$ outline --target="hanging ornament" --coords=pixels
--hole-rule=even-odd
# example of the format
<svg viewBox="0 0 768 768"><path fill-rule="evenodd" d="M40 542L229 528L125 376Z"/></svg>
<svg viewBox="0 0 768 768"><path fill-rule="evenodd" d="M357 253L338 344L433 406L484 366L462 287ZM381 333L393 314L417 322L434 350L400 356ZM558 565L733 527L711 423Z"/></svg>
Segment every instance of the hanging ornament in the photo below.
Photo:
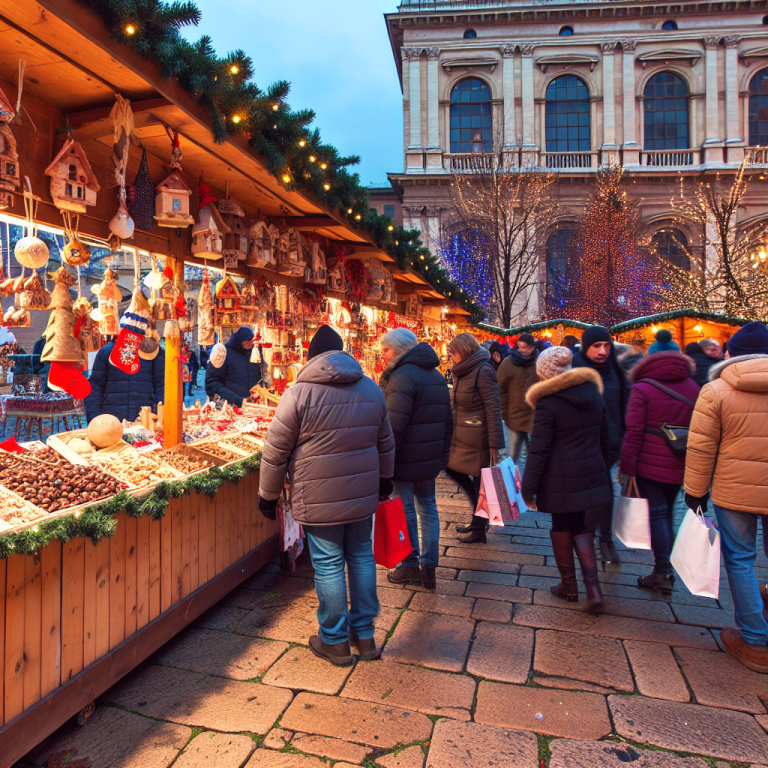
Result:
<svg viewBox="0 0 768 768"><path fill-rule="evenodd" d="M14 193L18 192L20 185L19 162L16 139L10 124L18 113L0 88L0 210L9 209L14 203ZM23 65L23 60L20 64L19 101L21 96Z"/></svg>
<svg viewBox="0 0 768 768"><path fill-rule="evenodd" d="M122 299L122 293L116 282L116 274L111 268L107 268L102 283L91 288L98 301L98 308L91 313L91 319L97 322L99 326L99 331L102 336L115 336L119 330L119 324L118 305Z"/></svg>
<svg viewBox="0 0 768 768"><path fill-rule="evenodd" d="M44 286L38 274L36 272L30 277L25 279L23 283L23 289L19 295L19 304L21 308L29 310L48 310L51 300L51 295Z"/></svg>
<svg viewBox="0 0 768 768"><path fill-rule="evenodd" d="M218 342L213 347L209 356L209 363L215 367L213 368L221 368L226 360L227 350L224 344Z"/></svg>
<svg viewBox="0 0 768 768"><path fill-rule="evenodd" d="M108 226L111 233L121 240L129 239L133 236L135 227L134 221L129 214L127 209L125 203L121 201L117 212L110 221Z"/></svg>
<svg viewBox="0 0 768 768"><path fill-rule="evenodd" d="M186 182L182 174L181 162L182 156L178 132L165 127L172 142L172 150L170 166L170 172L155 188L155 208L156 212L154 218L160 227L185 228L194 223L194 218L190 215L189 208L192 191Z"/></svg>
<svg viewBox="0 0 768 768"><path fill-rule="evenodd" d="M96 205L97 193L100 188L95 175L80 144L73 139L69 137L44 173L51 178L51 196L57 208L78 213L85 213L87 206Z"/></svg>
<svg viewBox="0 0 768 768"><path fill-rule="evenodd" d="M241 294L234 280L230 276L225 273L223 279L216 284L215 291L215 302L214 325L219 326L239 326L242 324L241 301Z"/></svg>
<svg viewBox="0 0 768 768"><path fill-rule="evenodd" d="M62 250L62 258L66 264L76 267L85 265L89 263L91 254L89 246L81 242L78 237L79 219L79 214L75 215L74 227L72 221L72 214L68 211L62 211L62 215L64 222L64 231L67 238L67 242Z"/></svg>
<svg viewBox="0 0 768 768"><path fill-rule="evenodd" d="M120 330L109 357L110 363L126 373L131 374L137 373L141 367L138 358L138 351L142 339L146 334L149 324L150 307L146 298L138 286L134 291L131 303L120 321Z"/></svg>
<svg viewBox="0 0 768 768"><path fill-rule="evenodd" d="M150 176L146 149L143 149L142 158L134 182L132 200L128 210L138 229L149 232L152 228L154 223L155 203L155 188Z"/></svg>
<svg viewBox="0 0 768 768"><path fill-rule="evenodd" d="M197 312L198 324L198 341L201 346L207 346L212 345L215 341L215 335L213 323L213 306L210 289L209 274L206 267L201 287L198 296L198 308Z"/></svg>
<svg viewBox="0 0 768 768"><path fill-rule="evenodd" d="M43 241L36 236L37 227L34 222L37 210L39 199L33 195L29 178L25 176L24 200L27 223L26 228L30 234L18 240L14 248L14 256L20 265L34 269L38 269L44 266L48 262L50 255L48 247Z"/></svg>
<svg viewBox="0 0 768 768"><path fill-rule="evenodd" d="M202 172L199 178L198 195L198 210L200 211L210 204L214 204L217 202L217 198L213 194L211 189L204 180Z"/></svg>

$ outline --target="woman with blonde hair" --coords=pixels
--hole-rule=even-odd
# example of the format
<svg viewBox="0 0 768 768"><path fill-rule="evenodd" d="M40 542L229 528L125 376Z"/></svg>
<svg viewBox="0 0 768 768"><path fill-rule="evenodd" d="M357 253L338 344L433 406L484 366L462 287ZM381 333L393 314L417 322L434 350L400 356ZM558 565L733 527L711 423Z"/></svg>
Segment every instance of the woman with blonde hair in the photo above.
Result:
<svg viewBox="0 0 768 768"><path fill-rule="evenodd" d="M505 446L503 431L499 389L495 371L491 363L488 351L481 348L474 336L469 333L463 333L456 336L447 347L452 361L453 388L451 398L453 409L454 425L448 469L448 474L457 482L467 495L473 507L472 521L467 526L457 526L458 538L462 543L486 543L487 519L475 515L479 492L481 470L498 462L498 452Z"/></svg>

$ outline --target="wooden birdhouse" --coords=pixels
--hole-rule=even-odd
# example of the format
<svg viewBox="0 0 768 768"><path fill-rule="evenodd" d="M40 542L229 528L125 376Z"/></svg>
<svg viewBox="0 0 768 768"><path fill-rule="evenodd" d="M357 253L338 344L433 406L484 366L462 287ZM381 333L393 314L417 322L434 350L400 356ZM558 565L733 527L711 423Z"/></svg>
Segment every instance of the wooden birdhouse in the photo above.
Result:
<svg viewBox="0 0 768 768"><path fill-rule="evenodd" d="M309 245L310 256L305 273L305 281L309 283L325 285L327 281L327 265L325 252L321 247L319 242L313 240Z"/></svg>
<svg viewBox="0 0 768 768"><path fill-rule="evenodd" d="M279 230L273 225L268 225L263 221L258 221L249 228L249 247L248 258L246 262L247 266L259 268L277 264L277 246L279 238Z"/></svg>
<svg viewBox="0 0 768 768"><path fill-rule="evenodd" d="M63 146L44 173L51 177L51 196L56 207L62 210L85 214L87 206L95 205L98 192L100 188L95 175L80 144L70 137L65 142Z"/></svg>
<svg viewBox="0 0 768 768"><path fill-rule="evenodd" d="M10 121L15 115L14 109L4 93L0 88L0 210L5 210L13 205L13 193L19 192L20 182L19 168L16 139L10 126Z"/></svg>
<svg viewBox="0 0 768 768"><path fill-rule="evenodd" d="M160 227L185 228L194 223L194 219L189 212L191 190L178 170L173 170L155 188L155 213L154 218Z"/></svg>
<svg viewBox="0 0 768 768"><path fill-rule="evenodd" d="M224 244L224 236L229 232L229 228L222 218L216 206L211 203L200 209L199 215L200 221L193 226L192 233L192 243L191 250L193 254L203 259L222 259Z"/></svg>
<svg viewBox="0 0 768 768"><path fill-rule="evenodd" d="M304 254L305 249L303 239L298 231L291 228L280 235L278 254L278 270L280 274L296 276L303 276L305 271L306 261Z"/></svg>
<svg viewBox="0 0 768 768"><path fill-rule="evenodd" d="M214 299L214 326L238 326L242 324L241 294L235 282L228 274L216 284Z"/></svg>
<svg viewBox="0 0 768 768"><path fill-rule="evenodd" d="M245 212L238 202L234 198L219 202L219 211L224 221L229 228L230 232L224 236L224 256L235 256L237 260L243 261L247 259L249 251L249 230L245 223Z"/></svg>

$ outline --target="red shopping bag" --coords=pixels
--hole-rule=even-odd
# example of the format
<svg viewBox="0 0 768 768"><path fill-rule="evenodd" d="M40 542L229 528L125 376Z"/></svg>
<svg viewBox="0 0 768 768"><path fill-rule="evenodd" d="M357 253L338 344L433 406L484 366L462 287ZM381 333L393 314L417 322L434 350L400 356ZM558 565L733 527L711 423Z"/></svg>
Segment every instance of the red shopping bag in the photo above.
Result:
<svg viewBox="0 0 768 768"><path fill-rule="evenodd" d="M395 567L411 553L413 549L409 536L403 505L400 497L379 503L375 516L374 539L373 548L375 560L377 564L390 569Z"/></svg>

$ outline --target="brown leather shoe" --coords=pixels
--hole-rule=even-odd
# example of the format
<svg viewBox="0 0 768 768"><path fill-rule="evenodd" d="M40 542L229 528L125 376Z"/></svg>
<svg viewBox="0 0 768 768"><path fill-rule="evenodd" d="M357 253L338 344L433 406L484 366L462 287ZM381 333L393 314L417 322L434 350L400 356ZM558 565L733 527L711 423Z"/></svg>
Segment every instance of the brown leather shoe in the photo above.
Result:
<svg viewBox="0 0 768 768"><path fill-rule="evenodd" d="M358 638L354 632L350 631L350 643L355 646L358 652L360 659L365 660L374 660L379 658L382 652L382 648L377 648L374 638L362 639Z"/></svg>
<svg viewBox="0 0 768 768"><path fill-rule="evenodd" d="M720 637L724 648L727 653L737 659L748 668L759 673L768 674L768 645L754 645L746 642L739 631L731 627L726 627L722 629Z"/></svg>
<svg viewBox="0 0 768 768"><path fill-rule="evenodd" d="M399 584L406 584L410 583L421 584L421 574L417 565L407 565L400 563L395 568L390 570L387 575L387 579L390 583Z"/></svg>
<svg viewBox="0 0 768 768"><path fill-rule="evenodd" d="M764 610L768 610L768 584L760 584L759 588L762 601L764 606Z"/></svg>
<svg viewBox="0 0 768 768"><path fill-rule="evenodd" d="M431 567L419 566L421 578L421 585L424 589L435 590L436 588L436 569Z"/></svg>
<svg viewBox="0 0 768 768"><path fill-rule="evenodd" d="M317 635L312 635L309 639L309 646L311 651L317 656L328 661L337 666L349 666L353 664L354 658L351 653L349 640L335 644L327 644Z"/></svg>

